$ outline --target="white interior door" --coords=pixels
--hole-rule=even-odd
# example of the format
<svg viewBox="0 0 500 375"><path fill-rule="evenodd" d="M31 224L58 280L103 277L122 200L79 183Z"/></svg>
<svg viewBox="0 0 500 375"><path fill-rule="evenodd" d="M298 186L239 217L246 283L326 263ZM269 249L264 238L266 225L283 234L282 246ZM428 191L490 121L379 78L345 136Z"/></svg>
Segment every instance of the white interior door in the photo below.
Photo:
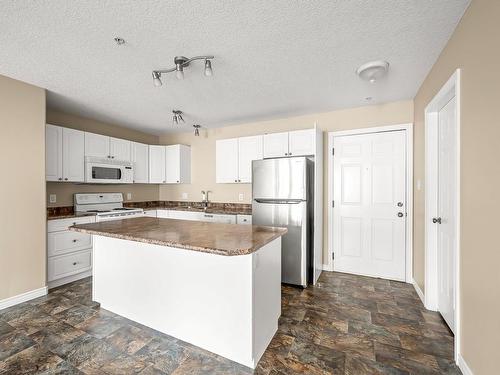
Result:
<svg viewBox="0 0 500 375"><path fill-rule="evenodd" d="M395 131L334 137L334 167L333 180L334 186L333 233L334 271L365 275L405 281L406 248L406 131Z"/></svg>
<svg viewBox="0 0 500 375"><path fill-rule="evenodd" d="M438 113L438 200L437 204L438 216L432 220L437 226L437 251L438 273L438 309L452 331L454 331L455 304L454 297L455 293L454 288L455 272L454 268L456 243L456 190L457 183L456 158L456 115L456 101L453 97Z"/></svg>

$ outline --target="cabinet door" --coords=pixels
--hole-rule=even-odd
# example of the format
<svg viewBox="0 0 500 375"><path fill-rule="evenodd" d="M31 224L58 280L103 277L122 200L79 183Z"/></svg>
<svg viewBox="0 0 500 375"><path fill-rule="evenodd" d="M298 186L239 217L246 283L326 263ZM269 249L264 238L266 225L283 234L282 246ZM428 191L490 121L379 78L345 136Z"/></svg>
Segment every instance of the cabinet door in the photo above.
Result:
<svg viewBox="0 0 500 375"><path fill-rule="evenodd" d="M109 137L97 134L85 132L85 156L97 157L104 158L110 158L110 146Z"/></svg>
<svg viewBox="0 0 500 375"><path fill-rule="evenodd" d="M112 159L131 162L131 141L115 138L110 138L110 154Z"/></svg>
<svg viewBox="0 0 500 375"><path fill-rule="evenodd" d="M238 183L238 138L231 139L217 140L216 143L216 183Z"/></svg>
<svg viewBox="0 0 500 375"><path fill-rule="evenodd" d="M165 151L166 169L165 176L166 183L180 183L180 145L172 145L170 146L165 146Z"/></svg>
<svg viewBox="0 0 500 375"><path fill-rule="evenodd" d="M283 157L288 155L288 151L289 147L288 142L288 132L283 132L281 133L265 134L263 137L263 142L264 146L263 155L264 158Z"/></svg>
<svg viewBox="0 0 500 375"><path fill-rule="evenodd" d="M165 146L157 145L149 145L149 183L166 183L165 168Z"/></svg>
<svg viewBox="0 0 500 375"><path fill-rule="evenodd" d="M132 142L132 160L134 167L134 183L149 183L149 150L148 145Z"/></svg>
<svg viewBox="0 0 500 375"><path fill-rule="evenodd" d="M63 132L61 127L48 124L46 126L45 137L46 177L46 181L62 181L62 157L63 159L62 150L62 136Z"/></svg>
<svg viewBox="0 0 500 375"><path fill-rule="evenodd" d="M296 156L315 155L315 140L316 134L315 129L308 129L304 130L293 131L289 132L289 156Z"/></svg>
<svg viewBox="0 0 500 375"><path fill-rule="evenodd" d="M239 168L239 173L238 182L245 183L252 183L252 160L259 160L263 158L263 136L251 136L249 137L242 137L238 139L239 144L238 159Z"/></svg>
<svg viewBox="0 0 500 375"><path fill-rule="evenodd" d="M214 214L213 217L213 222L219 223L232 224L236 224L236 215L228 215L218 214Z"/></svg>
<svg viewBox="0 0 500 375"><path fill-rule="evenodd" d="M63 128L63 140L62 144L63 154L63 181L79 182L83 182L85 174L85 137L84 132L67 128Z"/></svg>

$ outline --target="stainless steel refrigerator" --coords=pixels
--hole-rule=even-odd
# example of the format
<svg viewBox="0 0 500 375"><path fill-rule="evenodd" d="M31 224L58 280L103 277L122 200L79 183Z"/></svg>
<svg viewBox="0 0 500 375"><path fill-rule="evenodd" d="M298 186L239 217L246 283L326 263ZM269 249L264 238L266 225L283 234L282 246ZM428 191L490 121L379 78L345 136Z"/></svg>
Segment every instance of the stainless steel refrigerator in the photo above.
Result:
<svg viewBox="0 0 500 375"><path fill-rule="evenodd" d="M304 157L293 157L252 161L252 168L252 224L257 225L284 227L289 230L282 238L282 282L305 287L312 282L312 256L314 245L313 229L314 225L314 163L311 159Z"/></svg>

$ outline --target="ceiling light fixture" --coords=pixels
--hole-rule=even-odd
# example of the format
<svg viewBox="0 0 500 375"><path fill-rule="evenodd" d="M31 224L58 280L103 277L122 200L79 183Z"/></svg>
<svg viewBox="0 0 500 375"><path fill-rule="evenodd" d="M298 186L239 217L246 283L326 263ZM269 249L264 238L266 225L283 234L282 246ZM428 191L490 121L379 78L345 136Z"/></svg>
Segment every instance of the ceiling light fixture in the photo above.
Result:
<svg viewBox="0 0 500 375"><path fill-rule="evenodd" d="M173 114L172 123L176 125L178 125L180 122L185 123L185 121L183 118L183 112L179 110L173 110L172 112Z"/></svg>
<svg viewBox="0 0 500 375"><path fill-rule="evenodd" d="M379 79L386 75L388 71L389 67L389 63L385 61L379 60L381 61L374 61L366 63L362 65L356 70L356 74L362 79L370 82L371 83L375 83Z"/></svg>
<svg viewBox="0 0 500 375"><path fill-rule="evenodd" d="M192 61L199 60L205 60L204 76L212 76L213 74L211 63L211 60L214 59L214 56L198 56L189 58L182 56L175 56L174 61L175 67L166 69L153 70L153 82L156 87L161 86L161 75L165 73L170 73L175 71L177 79L182 80L184 77L184 68L188 67Z"/></svg>
<svg viewBox="0 0 500 375"><path fill-rule="evenodd" d="M194 127L192 128L196 129L194 130L194 134L195 136L199 136L200 135L199 130L201 127L201 125L196 124L192 126Z"/></svg>

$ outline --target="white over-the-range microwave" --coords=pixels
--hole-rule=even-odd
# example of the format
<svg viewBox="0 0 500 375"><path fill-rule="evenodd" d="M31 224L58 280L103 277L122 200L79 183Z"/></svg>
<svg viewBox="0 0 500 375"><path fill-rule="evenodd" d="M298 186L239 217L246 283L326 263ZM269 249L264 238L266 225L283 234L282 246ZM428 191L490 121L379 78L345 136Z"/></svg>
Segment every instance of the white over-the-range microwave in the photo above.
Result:
<svg viewBox="0 0 500 375"><path fill-rule="evenodd" d="M107 184L112 183L133 183L133 164L127 161L111 160L106 158L86 157L85 162L85 182L90 183L103 183Z"/></svg>

